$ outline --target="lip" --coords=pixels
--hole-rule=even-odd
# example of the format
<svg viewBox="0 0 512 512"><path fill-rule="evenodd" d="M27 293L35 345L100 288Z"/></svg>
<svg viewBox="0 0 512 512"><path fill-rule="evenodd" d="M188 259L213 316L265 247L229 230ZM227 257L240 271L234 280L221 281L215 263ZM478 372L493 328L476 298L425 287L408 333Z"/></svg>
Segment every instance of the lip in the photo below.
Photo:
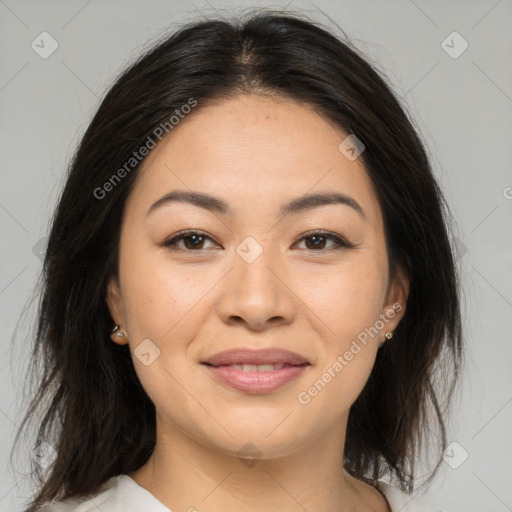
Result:
<svg viewBox="0 0 512 512"><path fill-rule="evenodd" d="M278 370L268 371L251 371L247 372L227 366L222 366L218 367L205 365L208 371L219 381L231 387L250 394L259 394L271 392L280 388L299 377L310 365L292 366L286 366Z"/></svg>
<svg viewBox="0 0 512 512"><path fill-rule="evenodd" d="M215 379L233 388L251 394L258 394L267 393L278 389L299 377L311 365L305 358L295 353L281 349L237 349L219 352L202 363ZM283 364L282 368L269 371L244 371L230 365L239 365L248 364L254 365L273 364Z"/></svg>
<svg viewBox="0 0 512 512"><path fill-rule="evenodd" d="M280 363L294 365L310 364L308 360L298 354L287 350L275 348L263 349L245 349L233 349L220 352L202 362L209 365L213 366L237 364L267 364Z"/></svg>

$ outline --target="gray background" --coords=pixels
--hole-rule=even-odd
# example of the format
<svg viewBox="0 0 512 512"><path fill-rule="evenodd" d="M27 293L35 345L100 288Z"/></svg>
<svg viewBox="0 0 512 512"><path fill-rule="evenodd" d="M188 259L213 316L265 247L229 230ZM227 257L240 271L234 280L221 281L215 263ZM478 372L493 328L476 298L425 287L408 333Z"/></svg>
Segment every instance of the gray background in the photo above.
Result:
<svg viewBox="0 0 512 512"><path fill-rule="evenodd" d="M509 369L512 362L512 169L512 77L511 0L465 1L378 0L253 3L242 0L193 4L176 1L28 1L0 0L0 146L1 164L0 219L2 244L0 271L1 354L0 363L0 511L20 510L23 497L30 489L23 472L30 453L29 445L9 464L11 445L26 399L23 395L23 378L28 358L26 336L32 325L27 321L18 324L22 310L32 296L41 263L38 248L43 247L52 210L61 187L66 165L108 85L121 68L164 31L199 16L236 13L250 6L269 7L278 6L301 11L335 31L337 23L386 75L404 100L425 140L457 223L456 242L462 256L462 272L465 291L464 319L468 349L465 381L448 436L451 446L439 476L425 494L431 503L452 512L504 512L512 509L512 374ZM41 32L46 31L59 43L56 51L45 60L31 48L32 41L41 44ZM456 30L470 46L454 59L463 47L463 40L450 34ZM49 39L45 39L45 49L50 48Z"/></svg>

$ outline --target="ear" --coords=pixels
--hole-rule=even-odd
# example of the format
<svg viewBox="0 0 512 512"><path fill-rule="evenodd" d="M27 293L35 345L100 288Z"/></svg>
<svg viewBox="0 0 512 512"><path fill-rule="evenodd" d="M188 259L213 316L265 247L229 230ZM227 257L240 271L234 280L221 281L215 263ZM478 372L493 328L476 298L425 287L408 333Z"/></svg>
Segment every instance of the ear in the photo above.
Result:
<svg viewBox="0 0 512 512"><path fill-rule="evenodd" d="M405 313L407 300L410 288L410 279L402 265L396 271L394 276L389 285L384 306L382 312L384 324L383 328L381 329L380 340L386 341L385 333L394 331Z"/></svg>
<svg viewBox="0 0 512 512"><path fill-rule="evenodd" d="M124 333L124 337L117 336L116 333L111 333L111 340L120 345L124 345L128 343L128 338L126 332L123 328L126 325L123 304L122 302L120 285L116 276L110 278L107 286L106 303L111 316L115 323L120 326L119 332L120 331Z"/></svg>

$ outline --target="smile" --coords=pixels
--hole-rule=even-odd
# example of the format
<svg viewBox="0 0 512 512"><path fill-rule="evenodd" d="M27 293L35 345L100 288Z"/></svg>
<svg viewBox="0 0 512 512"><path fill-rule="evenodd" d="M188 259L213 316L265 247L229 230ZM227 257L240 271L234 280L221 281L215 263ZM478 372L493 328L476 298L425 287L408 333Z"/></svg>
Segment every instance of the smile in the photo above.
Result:
<svg viewBox="0 0 512 512"><path fill-rule="evenodd" d="M259 394L268 393L279 389L296 379L305 372L310 363L295 365L283 363L278 363L274 364L263 364L259 365L247 364L236 364L215 366L203 364L216 381L235 389L251 394Z"/></svg>

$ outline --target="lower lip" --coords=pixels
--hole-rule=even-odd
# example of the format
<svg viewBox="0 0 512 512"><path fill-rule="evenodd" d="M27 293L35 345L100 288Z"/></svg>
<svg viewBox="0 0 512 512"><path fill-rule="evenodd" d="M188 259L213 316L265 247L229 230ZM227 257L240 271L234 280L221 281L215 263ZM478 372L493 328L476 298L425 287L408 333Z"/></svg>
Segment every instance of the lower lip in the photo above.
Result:
<svg viewBox="0 0 512 512"><path fill-rule="evenodd" d="M227 366L219 366L219 367L204 365L218 380L227 384L233 388L252 394L259 394L273 391L280 388L296 378L305 371L309 365L297 366L286 366L278 370L259 372L260 371L247 372Z"/></svg>

